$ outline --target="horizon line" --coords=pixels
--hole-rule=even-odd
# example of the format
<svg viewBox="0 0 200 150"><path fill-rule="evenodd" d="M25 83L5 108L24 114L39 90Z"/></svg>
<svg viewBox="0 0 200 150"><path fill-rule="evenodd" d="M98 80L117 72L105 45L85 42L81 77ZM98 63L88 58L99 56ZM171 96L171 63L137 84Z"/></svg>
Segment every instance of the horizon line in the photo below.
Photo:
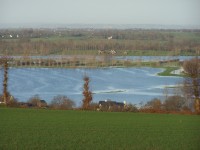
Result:
<svg viewBox="0 0 200 150"><path fill-rule="evenodd" d="M17 28L87 28L106 29L104 28L111 29L150 29L200 29L200 25L192 24L140 24L120 23L122 24L110 23L0 23L0 29Z"/></svg>

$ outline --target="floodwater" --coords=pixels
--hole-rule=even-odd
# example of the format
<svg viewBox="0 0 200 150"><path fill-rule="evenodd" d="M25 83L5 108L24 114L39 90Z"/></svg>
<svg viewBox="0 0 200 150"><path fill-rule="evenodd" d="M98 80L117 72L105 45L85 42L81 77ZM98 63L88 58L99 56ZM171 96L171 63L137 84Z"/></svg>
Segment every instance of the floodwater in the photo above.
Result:
<svg viewBox="0 0 200 150"><path fill-rule="evenodd" d="M178 59L180 61L190 60L191 59L197 57L195 56L118 56L114 57L114 59L119 60L123 60L138 61L145 62L158 61L162 61L173 60Z"/></svg>
<svg viewBox="0 0 200 150"><path fill-rule="evenodd" d="M111 59L116 60L122 60L139 61L145 62L154 61L164 61L178 59L181 61L183 61L191 59L197 57L195 56L110 56ZM91 59L100 60L104 59L104 56L100 55L94 56L90 55L92 56L84 55L50 55L46 56L30 56L30 58L37 59L60 59L64 58L68 59L72 58L81 59L81 58L86 59ZM23 56L12 56L10 57L17 58L23 58Z"/></svg>
<svg viewBox="0 0 200 150"><path fill-rule="evenodd" d="M41 99L43 99L50 103L54 96L61 95L65 95L74 100L78 106L83 98L82 93L84 84L83 79L84 75L88 75L91 80L90 85L90 89L93 93L93 101L97 102L101 100L109 99L122 102L126 101L129 103L138 104L141 102L145 102L154 98L162 98L164 95L163 90L165 86L170 86L170 87L182 82L183 78L179 77L161 77L156 75L157 73L162 71L162 69L154 68L126 68L86 69L80 69L38 68L9 68L9 84L8 88L10 93L16 98L20 101L27 101L31 97L35 95L39 95ZM2 86L3 77L3 70L0 70L1 76L0 81ZM173 93L172 88L169 88L169 93Z"/></svg>

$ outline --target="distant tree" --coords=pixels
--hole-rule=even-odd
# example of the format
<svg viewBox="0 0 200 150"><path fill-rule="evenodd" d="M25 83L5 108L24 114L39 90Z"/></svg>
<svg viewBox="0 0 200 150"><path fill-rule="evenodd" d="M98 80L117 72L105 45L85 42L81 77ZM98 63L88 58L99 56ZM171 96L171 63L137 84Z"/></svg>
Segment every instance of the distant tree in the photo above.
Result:
<svg viewBox="0 0 200 150"><path fill-rule="evenodd" d="M84 97L82 101L83 102L82 107L84 110L90 109L89 108L93 98L92 96L92 92L89 90L89 86L90 78L88 76L84 76L83 80L84 80L83 95Z"/></svg>
<svg viewBox="0 0 200 150"><path fill-rule="evenodd" d="M165 98L166 99L167 99L169 94L169 90L167 86L165 86L163 90L163 95Z"/></svg>
<svg viewBox="0 0 200 150"><path fill-rule="evenodd" d="M41 99L38 95L34 95L34 96L30 98L27 102L33 106L34 107L39 107L41 102L40 103Z"/></svg>
<svg viewBox="0 0 200 150"><path fill-rule="evenodd" d="M196 112L200 112L200 59L196 58L189 60L184 62L184 63L183 67L185 72L187 76L184 81L184 85L183 90L184 88L184 93L186 93L186 95L190 96L190 97L195 99L195 110Z"/></svg>
<svg viewBox="0 0 200 150"><path fill-rule="evenodd" d="M9 102L10 98L11 95L9 94L8 89L8 77L9 63L9 62L13 59L7 56L4 56L0 58L0 65L4 66L3 67L4 72L3 87L3 102L6 104Z"/></svg>
<svg viewBox="0 0 200 150"><path fill-rule="evenodd" d="M161 108L162 104L160 99L155 98L149 101L145 104L145 107L148 107L154 110L161 110Z"/></svg>
<svg viewBox="0 0 200 150"><path fill-rule="evenodd" d="M56 109L74 109L72 108L76 106L75 105L74 101L73 101L66 96L58 95L59 96L55 96L51 102L50 105L51 108Z"/></svg>

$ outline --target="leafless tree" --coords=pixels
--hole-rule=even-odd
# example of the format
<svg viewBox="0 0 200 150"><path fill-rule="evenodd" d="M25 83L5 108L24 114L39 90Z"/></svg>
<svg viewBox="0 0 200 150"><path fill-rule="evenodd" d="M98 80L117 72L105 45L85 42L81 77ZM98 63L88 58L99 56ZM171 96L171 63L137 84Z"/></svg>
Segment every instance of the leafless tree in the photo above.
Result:
<svg viewBox="0 0 200 150"><path fill-rule="evenodd" d="M35 95L29 99L28 102L30 104L34 107L39 107L41 99L38 95Z"/></svg>
<svg viewBox="0 0 200 150"><path fill-rule="evenodd" d="M184 62L184 66L183 64L184 70L187 76L184 81L184 92L186 95L195 99L195 110L196 112L200 112L200 59L196 58L189 60Z"/></svg>
<svg viewBox="0 0 200 150"><path fill-rule="evenodd" d="M8 89L8 77L9 63L9 62L13 59L8 56L4 56L0 58L0 65L2 65L4 72L3 87L3 102L6 104L9 102L10 98L11 95L9 94Z"/></svg>
<svg viewBox="0 0 200 150"><path fill-rule="evenodd" d="M84 110L90 109L89 108L93 98L92 96L92 92L89 90L89 86L90 78L88 76L84 76L83 80L84 80L83 95L84 97L82 101L83 102L82 107Z"/></svg>
<svg viewBox="0 0 200 150"><path fill-rule="evenodd" d="M75 105L74 101L73 101L66 96L60 95L56 96L55 96L51 102L50 105L51 108L56 109L74 109L72 108L76 106Z"/></svg>

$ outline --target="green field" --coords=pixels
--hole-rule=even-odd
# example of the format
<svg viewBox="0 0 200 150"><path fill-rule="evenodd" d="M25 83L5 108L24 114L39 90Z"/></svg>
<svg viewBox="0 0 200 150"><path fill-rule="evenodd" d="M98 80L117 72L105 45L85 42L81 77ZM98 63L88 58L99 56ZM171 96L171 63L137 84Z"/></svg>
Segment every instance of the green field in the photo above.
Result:
<svg viewBox="0 0 200 150"><path fill-rule="evenodd" d="M200 117L196 115L183 115L161 114L126 113L93 112L87 111L73 111L51 110L3 108L0 108L0 149L10 150L8 149L17 149L21 150L25 149L29 150L34 149L53 149L51 150L60 149L89 149L96 150L111 149L115 150L120 149L126 150L133 149L143 150L147 149L152 150L196 150L200 149Z"/></svg>

